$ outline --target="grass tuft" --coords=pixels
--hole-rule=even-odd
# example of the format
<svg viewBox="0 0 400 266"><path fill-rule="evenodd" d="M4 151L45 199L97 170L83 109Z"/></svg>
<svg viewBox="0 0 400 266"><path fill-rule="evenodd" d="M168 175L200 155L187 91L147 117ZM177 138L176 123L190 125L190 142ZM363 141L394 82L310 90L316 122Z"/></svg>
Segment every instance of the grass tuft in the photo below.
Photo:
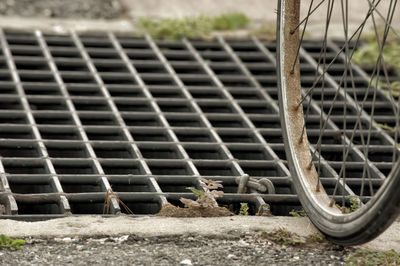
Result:
<svg viewBox="0 0 400 266"><path fill-rule="evenodd" d="M288 231L284 228L278 228L280 229L276 229L271 232L262 232L260 236L263 238L266 238L276 244L288 246L298 246L302 245L306 243L306 241L298 235L294 233Z"/></svg>
<svg viewBox="0 0 400 266"><path fill-rule="evenodd" d="M325 236L320 233L316 233L312 235L310 235L307 239L307 243L326 243L327 241L325 237Z"/></svg>
<svg viewBox="0 0 400 266"><path fill-rule="evenodd" d="M249 214L248 209L249 211L249 208L248 203L240 203L240 207L239 214L240 215L248 216Z"/></svg>
<svg viewBox="0 0 400 266"><path fill-rule="evenodd" d="M215 30L234 30L246 28L250 22L249 18L245 14L238 12L234 13L228 13L213 17L202 15L195 17L174 18L154 19L144 17L140 18L138 23L139 33L142 34L148 33L153 38L157 39L178 40L184 37L191 38L203 38L207 37Z"/></svg>
<svg viewBox="0 0 400 266"><path fill-rule="evenodd" d="M18 250L22 249L22 245L27 241L20 239L13 239L8 237L3 234L0 234L0 248L5 248L15 251L13 250Z"/></svg>
<svg viewBox="0 0 400 266"><path fill-rule="evenodd" d="M363 66L374 67L378 59L380 51L380 48L377 41L375 30L370 33L364 35L363 38L365 42L363 45L356 50L352 58L354 62ZM400 73L400 41L396 35L389 32L382 52L383 60L382 60L389 69L394 69ZM377 29L379 41L381 44L384 30L383 26L379 26Z"/></svg>
<svg viewBox="0 0 400 266"><path fill-rule="evenodd" d="M330 246L332 244L325 237L325 236L320 233L315 233L306 237L302 237L295 233L287 231L287 229L283 228L273 230L272 232L261 232L260 237L265 238L274 243L280 245L304 248L318 248Z"/></svg>
<svg viewBox="0 0 400 266"><path fill-rule="evenodd" d="M251 33L259 39L268 41L272 41L276 39L276 25L273 23L265 23L267 24L263 24L259 27L253 30Z"/></svg>
<svg viewBox="0 0 400 266"><path fill-rule="evenodd" d="M361 249L354 252L350 255L346 261L346 265L368 266L366 265L400 265L400 254L393 250L386 251L382 252L376 251L369 249Z"/></svg>
<svg viewBox="0 0 400 266"><path fill-rule="evenodd" d="M294 217L305 217L308 215L306 214L304 209L298 210L294 210L293 208L293 210L289 212L289 216L290 215Z"/></svg>
<svg viewBox="0 0 400 266"><path fill-rule="evenodd" d="M248 17L244 14L239 12L233 12L235 13L230 13L222 14L213 18L212 17L213 25L213 30L234 30L246 28L249 25L250 21Z"/></svg>
<svg viewBox="0 0 400 266"><path fill-rule="evenodd" d="M343 206L338 205L340 204L335 204L337 208L339 208L342 212L342 213L346 214L354 212L361 207L361 203L359 199L355 197L351 197L349 201L350 201L350 205L349 207Z"/></svg>

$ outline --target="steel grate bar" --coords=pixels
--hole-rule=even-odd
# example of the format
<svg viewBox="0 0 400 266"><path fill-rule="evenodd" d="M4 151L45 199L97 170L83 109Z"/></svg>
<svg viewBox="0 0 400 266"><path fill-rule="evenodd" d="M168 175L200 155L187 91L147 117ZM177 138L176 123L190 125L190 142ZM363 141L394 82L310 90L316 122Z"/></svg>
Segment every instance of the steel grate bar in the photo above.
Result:
<svg viewBox="0 0 400 266"><path fill-rule="evenodd" d="M273 56L271 52L269 52L267 48L261 44L259 40L255 37L253 37L252 40L257 47L252 50L258 52L257 48L261 51L261 53L256 55L258 58L263 57L268 59L272 61L275 66L276 64L275 57ZM251 76L251 74L246 68L246 63L242 62L241 61L240 57L235 54L233 50L228 48L230 52L237 62L241 63L244 66L241 68L245 68L248 76ZM329 169L330 167L325 163L323 159L322 158L322 163L323 161L325 167L323 168L328 168L328 171L324 169L326 171L324 172L329 172L328 175L335 175L335 173L333 169ZM259 84L257 80L254 80L254 82L258 88L262 90L262 86ZM219 42L223 42L227 45L221 37ZM295 191L294 187L292 187L292 190ZM318 119L319 122L319 116L317 119ZM344 188L339 188L342 189Z"/></svg>
<svg viewBox="0 0 400 266"><path fill-rule="evenodd" d="M225 196L217 203L237 211L241 202L249 202L251 214L255 214L261 205L268 203L273 214L282 215L300 207L287 165L281 133L277 99L275 64L275 42L262 42L255 37L241 40L219 38L209 41L197 40L165 41L103 33L79 35L75 31L64 35L53 35L40 32L25 32L1 31L0 38L0 187L0 218L38 219L62 216L68 214L102 214L107 191L114 191L118 197L111 197L110 213L114 215L126 211L119 202L125 203L135 214L155 214L167 201L178 206L180 197L194 197L185 187L192 186L199 187L199 176L223 181ZM334 186L338 177L341 149L334 141L341 124L344 99L352 100L352 92L345 97L341 92L334 106L334 112L329 120L322 148L323 165L321 181L329 187ZM371 135L372 144L368 158L374 187L380 186L383 174L387 174L391 168L392 133L381 134L377 131ZM329 72L329 84L324 106L319 106L320 91L316 88L311 102L307 133L311 143L315 144L319 137L319 122L321 111L326 116L328 103L333 101L337 85L344 70L343 63L335 62ZM365 161L360 141L366 133L365 129L357 131L349 155L348 167L353 176L344 188L349 196L362 186L358 174ZM268 178L275 186L276 194L238 194L235 179L246 173L256 179ZM318 42L306 42L301 53L303 87L311 87L316 69L315 62L320 48ZM378 92L379 113L374 117L376 122L393 124L392 110L387 107L391 100L382 92ZM355 94L362 95L371 69L357 69ZM328 56L334 57L338 42L329 44ZM355 123L358 118L350 113L347 123ZM372 106L369 97L363 107L367 111ZM391 73L391 80L399 80L398 73ZM358 108L355 102L350 104L349 112ZM369 125L369 118L362 117L364 125Z"/></svg>
<svg viewBox="0 0 400 266"><path fill-rule="evenodd" d="M120 115L117 106L111 98L109 93L105 87L105 83L103 81L104 77L100 76L95 66L91 61L90 55L86 51L80 39L76 33L72 31L71 36L74 42L81 52L83 58L87 63L88 67L95 79L99 87L106 99L109 107L110 107L112 112L116 117L118 124L122 129L124 135L129 141L133 141L133 140L126 127L125 121ZM132 144L131 146L139 160L140 165L140 169L142 169L142 174L151 175L151 172L145 161L141 158L139 150L136 145ZM161 192L156 182L150 177L148 181L149 189L152 191ZM111 163L116 164L116 167L120 167L118 160L114 159ZM158 201L163 202L167 201L164 198L160 197ZM110 185L108 189L112 189ZM97 164L101 167L99 163Z"/></svg>
<svg viewBox="0 0 400 266"><path fill-rule="evenodd" d="M271 155L272 159L278 161L278 157L274 153L265 143L263 139L256 130L252 122L248 119L243 111L240 106L234 100L234 99L227 90L224 90L224 86L210 67L206 64L204 60L187 39L183 40L185 45L188 49L194 56L206 72L211 78L216 85L221 91L221 92L229 101L232 105L236 112L240 114L243 118L245 122L254 132L254 136L263 144L266 149L268 154ZM259 208L266 205L265 201L259 196L256 200L256 209L261 209ZM242 148L248 148L250 147L237 146L240 152ZM245 170L241 172L246 173ZM246 157L242 159L247 159ZM260 160L263 157L261 156ZM281 167L284 168L286 167Z"/></svg>
<svg viewBox="0 0 400 266"><path fill-rule="evenodd" d="M33 134L37 140L37 146L36 148L42 160L37 160L33 162L23 161L23 159L3 160L1 167L2 172L1 174L3 175L10 171L13 166L13 171L21 171L21 169L15 169L21 167L25 167L25 163L33 168L39 169L50 174L51 175L50 179L44 181L47 185L48 193L62 193L63 190L51 160L49 159L47 151L39 131L29 103L21 84L21 78L16 70L16 66L13 60L12 55L3 31L0 28L0 41L3 53L12 76L12 80L14 81L22 109L25 111L27 121L32 128ZM67 214L71 212L69 204L64 195L60 195L52 201L48 203L52 211L56 210L56 212ZM5 210L7 214L14 214L20 211L21 207L18 203L16 204L12 196L6 195L7 200L8 202L4 205L10 209ZM9 187L6 181L3 186ZM4 189L6 194L8 189ZM8 161L9 165L5 165ZM14 195L16 191L12 191Z"/></svg>
<svg viewBox="0 0 400 266"><path fill-rule="evenodd" d="M174 131L170 128L169 121L165 117L162 112L160 108L160 101L156 101L135 68L133 64L129 62L128 56L124 53L115 36L111 35L109 36L113 41L114 45L120 50L124 59L128 64L131 71L137 80L137 81L146 91L146 93L151 100L154 107L160 118L163 122L164 127L166 127L168 131L170 138L177 144L173 145L166 145L161 147L165 147L164 149L160 149L160 143L157 144L142 145L142 152L145 152L145 156L150 157L157 157L158 159L171 158L179 158L181 162L182 160L186 161L190 168L191 173L195 176L189 178L184 182L189 186L198 182L196 176L199 176L198 172L189 160L189 157L183 147L178 143L179 141L177 136ZM173 178L169 176L162 178L166 180ZM183 180L186 178L183 177L179 180ZM157 150L157 155L153 154ZM160 165L161 161L157 161ZM144 148L149 148L145 151ZM162 167L162 163L160 166Z"/></svg>
<svg viewBox="0 0 400 266"><path fill-rule="evenodd" d="M364 110L370 106L369 102L367 102L362 106L356 107L357 103L354 101L353 96L348 91L346 96L347 100L350 104L350 108L364 108ZM368 160L368 164L372 172L373 177L378 178L384 178L385 175L381 175L378 168L377 169L376 164ZM386 132L379 128L376 128L380 136L385 139L392 148L395 142ZM376 124L378 123L371 119L367 113L363 110L361 117L366 124L366 126L370 124ZM366 159L362 150L358 149L357 146L352 146L350 150L355 152L361 157L360 161L365 161ZM327 78L328 82L334 87L338 88L338 84L328 72ZM392 106L390 100L386 97L382 99L382 107L386 105ZM369 81L364 75L364 86L367 85ZM375 147L372 147L371 152L379 151L379 148ZM343 108L339 101L334 104L340 108ZM307 56L307 60L312 61L312 57ZM389 111L383 112L387 115L388 113L392 112L391 108ZM341 90L339 90L340 95L343 95L344 92ZM346 136L347 142L351 141ZM359 74L359 69L355 74L355 75ZM378 109L383 109L379 107L379 102L378 104ZM337 127L338 129L341 127Z"/></svg>
<svg viewBox="0 0 400 266"><path fill-rule="evenodd" d="M77 126L79 134L85 144L85 147L87 151L89 158L91 158L97 171L100 175L104 175L104 171L98 161L94 150L91 145L87 142L88 138L85 132L82 128L82 123L80 118L77 112L64 83L63 79L60 74L55 63L53 58L45 41L40 31L36 31L35 34L46 58L48 62L50 69L53 71L54 77L59 87L62 94L65 98L66 104L71 114L75 124ZM121 208L115 198L111 198L110 203L110 209L112 213L116 214L121 212ZM101 176L98 181L103 191L105 192L111 188L110 184L105 176Z"/></svg>
<svg viewBox="0 0 400 266"><path fill-rule="evenodd" d="M215 140L219 143L221 143L219 147L220 157L225 157L227 161L223 162L222 164L218 162L212 162L212 164L208 164L205 160L199 161L201 162L188 161L190 167L195 175L200 176L201 174L205 176L210 176L209 172L208 174L209 169L205 172L206 168L219 167L232 169L233 175L240 176L244 174L238 164L234 161L232 156L228 149L223 145L221 140L214 130L212 125L208 119L190 93L181 79L177 74L167 59L168 54L166 55L162 53L158 45L147 34L146 39L149 42L150 46L155 52L157 56L180 89L194 111L199 115L200 119L204 125L208 130ZM200 171L198 168L205 169ZM214 178L217 176L212 176L210 177ZM198 149L196 153L199 153ZM186 154L189 151L185 151ZM198 156L201 158L203 156ZM190 157L194 157L193 155Z"/></svg>

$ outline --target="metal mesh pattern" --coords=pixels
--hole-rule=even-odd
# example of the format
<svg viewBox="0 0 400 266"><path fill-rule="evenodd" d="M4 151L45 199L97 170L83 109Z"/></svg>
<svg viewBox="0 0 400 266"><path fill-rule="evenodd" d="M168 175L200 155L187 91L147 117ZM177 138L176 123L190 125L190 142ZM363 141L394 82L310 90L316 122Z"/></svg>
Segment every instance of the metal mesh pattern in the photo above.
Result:
<svg viewBox="0 0 400 266"><path fill-rule="evenodd" d="M393 149L398 145L394 138L394 130L383 130L377 125L386 125L393 128L396 126L396 114L388 92L381 90L370 89L370 80L369 75L373 70L369 67L362 69L355 65L352 71L354 86L349 79L346 89L340 90L336 95L337 89L343 80L345 62L344 54L335 58L344 43L329 42L326 59L329 63L333 60L332 66L327 75L324 91L324 103L321 107L321 88L316 88L309 105L303 107L311 110L307 125L309 138L313 144L317 143L320 132L319 127L321 110L322 108L325 115L331 110L331 114L326 131L323 136L321 153L323 158L321 174L325 189L332 193L343 164L343 152L342 135L346 136L345 141L354 145L347 145L349 152L345 160L347 180L345 184L338 183L340 191L345 191L344 195L360 195L361 189L367 199L378 190L383 181L393 168ZM319 58L322 44L317 42L306 42L303 46L302 57L303 65L315 65ZM308 72L302 82L303 87L309 87L313 79L308 80L307 76L315 75L315 69L309 69L305 67L301 71ZM397 73L391 68L390 81L400 80ZM362 178L366 171L370 179L367 184ZM346 103L346 130L344 130L344 107ZM352 138L353 130L359 118L361 125L357 126L355 134ZM367 141L371 142L366 150L364 145ZM372 130L369 141L368 133L370 126ZM316 125L315 130L312 125Z"/></svg>
<svg viewBox="0 0 400 266"><path fill-rule="evenodd" d="M235 208L241 202L249 202L253 214L265 202L269 203L274 214L284 215L299 204L286 164L281 134L277 101L274 43L264 43L255 38L244 40L227 40L221 37L213 41L185 40L181 42L155 41L148 37L144 38L117 36L111 33L99 35L50 35L37 32L0 32L0 173L1 177L0 202L3 207L3 217L31 215L102 214L107 190L112 189L119 197L109 197L112 215L127 211L121 207L120 199L136 214L155 214L166 201L177 205L180 197L193 197L186 187L199 185L199 176L223 181L225 195L218 203ZM274 183L275 194L237 194L236 178L245 174L257 179L267 177ZM303 52L303 64L310 69L310 76L314 75L312 47L319 44L311 44ZM324 183L335 175L335 161L328 158ZM391 162L376 164L376 172L390 170ZM311 140L319 135L311 125L308 132ZM388 142L380 138L375 141L378 146ZM386 151L384 146L376 150L378 156ZM367 75L360 75L360 82L365 82ZM332 154L334 144L325 150ZM332 116L332 124L341 121ZM307 75L303 74L303 82L307 83Z"/></svg>

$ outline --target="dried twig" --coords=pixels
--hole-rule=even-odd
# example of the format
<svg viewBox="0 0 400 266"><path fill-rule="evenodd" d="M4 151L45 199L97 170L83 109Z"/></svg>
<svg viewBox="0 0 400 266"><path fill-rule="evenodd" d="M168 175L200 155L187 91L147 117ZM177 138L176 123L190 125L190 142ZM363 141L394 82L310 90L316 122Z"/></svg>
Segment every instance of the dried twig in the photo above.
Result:
<svg viewBox="0 0 400 266"><path fill-rule="evenodd" d="M134 214L126 204L122 202L116 193L115 193L111 188L106 191L104 205L103 210L103 214L108 214L110 213L111 201L113 198L117 200L117 201L126 211L128 213L133 215Z"/></svg>

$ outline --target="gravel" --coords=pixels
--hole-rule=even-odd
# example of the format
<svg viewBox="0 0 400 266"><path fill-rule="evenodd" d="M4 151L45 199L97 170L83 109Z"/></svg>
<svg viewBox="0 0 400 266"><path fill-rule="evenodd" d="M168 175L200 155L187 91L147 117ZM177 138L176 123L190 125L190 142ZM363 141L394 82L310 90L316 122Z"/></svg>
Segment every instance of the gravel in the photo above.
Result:
<svg viewBox="0 0 400 266"><path fill-rule="evenodd" d="M123 13L123 9L117 0L39 0L4 0L0 2L0 15L5 16L11 16L57 18L68 18L91 19L115 19L120 17Z"/></svg>
<svg viewBox="0 0 400 266"><path fill-rule="evenodd" d="M124 235L117 237L83 238L72 238L68 237L47 239L28 239L22 250L14 251L0 249L0 265L97 265L225 265L332 265L343 265L350 250L334 246L327 246L316 249L307 247L297 248L276 245L254 233L243 235L209 236L201 236L187 235L160 237L142 238L132 235Z"/></svg>

